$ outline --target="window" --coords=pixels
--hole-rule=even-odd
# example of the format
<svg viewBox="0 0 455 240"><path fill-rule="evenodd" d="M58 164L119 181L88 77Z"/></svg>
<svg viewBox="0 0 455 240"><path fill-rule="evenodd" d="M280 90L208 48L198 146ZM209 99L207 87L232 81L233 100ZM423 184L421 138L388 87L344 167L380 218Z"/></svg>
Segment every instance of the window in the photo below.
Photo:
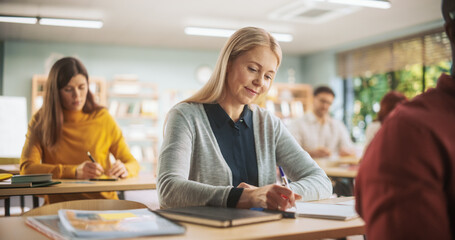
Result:
<svg viewBox="0 0 455 240"><path fill-rule="evenodd" d="M438 78L442 72L450 72L452 61L450 43L442 27L434 30L416 35L345 52L339 53L337 57L338 73L345 81L345 95L350 96L345 99L354 99L344 103L345 117L348 126L350 126L353 139L357 142L363 142L366 126L376 119L376 115L379 110L379 102L388 91L393 90L401 92L410 99L430 88L435 87Z"/></svg>

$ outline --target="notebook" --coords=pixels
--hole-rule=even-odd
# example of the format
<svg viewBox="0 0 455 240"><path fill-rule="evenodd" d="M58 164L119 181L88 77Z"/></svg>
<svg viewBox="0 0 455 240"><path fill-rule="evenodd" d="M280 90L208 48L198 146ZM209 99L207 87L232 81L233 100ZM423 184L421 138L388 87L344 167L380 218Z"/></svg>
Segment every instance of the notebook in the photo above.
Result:
<svg viewBox="0 0 455 240"><path fill-rule="evenodd" d="M55 181L41 182L31 183L33 182L15 183L11 183L11 181L2 181L4 182L0 182L0 189L3 188L25 188L44 187L62 183L59 181Z"/></svg>
<svg viewBox="0 0 455 240"><path fill-rule="evenodd" d="M47 182L52 181L52 174L28 174L26 175L13 175L11 179L11 183L30 183L43 182Z"/></svg>
<svg viewBox="0 0 455 240"><path fill-rule="evenodd" d="M164 216L174 220L187 222L210 226L217 227L230 227L248 224L282 219L282 213L274 213L244 209L227 208L203 206L195 206L193 207L174 208L157 210L158 213Z"/></svg>
<svg viewBox="0 0 455 240"><path fill-rule="evenodd" d="M339 204L317 203L313 203L296 201L296 205L297 209L295 214L300 217L306 217L327 219L338 220L347 220L352 219L358 217L358 215L355 209L354 205L348 204Z"/></svg>
<svg viewBox="0 0 455 240"><path fill-rule="evenodd" d="M145 209L117 210L93 211L89 211L61 209L58 215L54 215L34 216L26 218L26 224L30 227L52 239L90 240L101 239L131 238L145 236L171 235L182 234L186 231L184 227L161 216L152 211ZM70 218L66 217L67 212L76 213Z"/></svg>

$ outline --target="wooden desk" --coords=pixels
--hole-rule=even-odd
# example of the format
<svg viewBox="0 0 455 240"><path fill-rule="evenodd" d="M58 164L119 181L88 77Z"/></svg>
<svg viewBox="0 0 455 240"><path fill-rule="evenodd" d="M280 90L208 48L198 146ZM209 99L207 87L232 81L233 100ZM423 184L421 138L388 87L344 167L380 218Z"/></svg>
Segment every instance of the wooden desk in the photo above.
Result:
<svg viewBox="0 0 455 240"><path fill-rule="evenodd" d="M229 228L216 228L186 223L182 224L186 226L186 233L183 235L162 237L161 235L158 239L167 239L171 240L182 239L285 239L304 239L339 238L351 235L359 235L364 234L364 223L361 218L345 221L329 220L306 218L299 218L295 219L285 219L263 223L247 225ZM45 236L25 225L25 217L9 217L7 218L0 218L0 239L32 239L36 240L47 239ZM340 201L338 199L328 199L320 202ZM143 237L139 239L156 239L156 237ZM344 198L343 202L353 198ZM14 231L10 231L12 226L14 226Z"/></svg>
<svg viewBox="0 0 455 240"><path fill-rule="evenodd" d="M324 170L329 177L355 178L357 176L358 170L358 160L349 158L342 158L333 160L327 159L315 159L316 163Z"/></svg>
<svg viewBox="0 0 455 240"><path fill-rule="evenodd" d="M138 176L140 177L114 181L94 181L71 179L52 179L55 181L60 181L63 183L46 187L28 188L12 188L0 189L0 196L39 195L57 194L80 193L94 192L117 191L156 189L156 180L151 176Z"/></svg>
<svg viewBox="0 0 455 240"><path fill-rule="evenodd" d="M16 175L20 173L19 164L8 164L4 165L0 165L0 173L10 173L14 175Z"/></svg>

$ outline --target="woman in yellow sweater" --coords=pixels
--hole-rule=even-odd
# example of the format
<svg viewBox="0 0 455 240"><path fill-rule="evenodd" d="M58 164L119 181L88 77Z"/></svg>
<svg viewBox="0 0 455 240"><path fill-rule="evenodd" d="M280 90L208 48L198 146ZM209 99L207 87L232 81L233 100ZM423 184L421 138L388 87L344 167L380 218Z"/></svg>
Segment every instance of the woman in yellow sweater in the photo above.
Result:
<svg viewBox="0 0 455 240"><path fill-rule="evenodd" d="M29 124L26 140L23 149L20 164L20 170L22 174L53 173L53 178L86 179L98 177L104 174L111 177L122 178L136 176L139 171L139 165L130 152L122 134L121 130L106 109L96 104L93 96L88 87L88 73L80 61L71 57L59 59L52 67L47 81L42 109L35 114ZM69 194L45 196L45 202L50 203L70 200L99 198L118 199L116 192L101 192L97 193ZM113 165L108 159L111 152L117 160ZM88 151L97 162L91 162L87 155Z"/></svg>

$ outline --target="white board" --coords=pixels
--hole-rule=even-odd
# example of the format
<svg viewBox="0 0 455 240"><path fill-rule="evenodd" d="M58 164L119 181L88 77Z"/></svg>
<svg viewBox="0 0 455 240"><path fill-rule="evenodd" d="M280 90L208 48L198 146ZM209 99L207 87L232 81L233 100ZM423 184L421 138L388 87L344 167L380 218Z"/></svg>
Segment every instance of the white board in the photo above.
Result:
<svg viewBox="0 0 455 240"><path fill-rule="evenodd" d="M5 158L20 158L21 154L22 148L25 142L25 137L27 130L27 117L26 110L27 112L26 97L16 97L0 96L0 157Z"/></svg>

